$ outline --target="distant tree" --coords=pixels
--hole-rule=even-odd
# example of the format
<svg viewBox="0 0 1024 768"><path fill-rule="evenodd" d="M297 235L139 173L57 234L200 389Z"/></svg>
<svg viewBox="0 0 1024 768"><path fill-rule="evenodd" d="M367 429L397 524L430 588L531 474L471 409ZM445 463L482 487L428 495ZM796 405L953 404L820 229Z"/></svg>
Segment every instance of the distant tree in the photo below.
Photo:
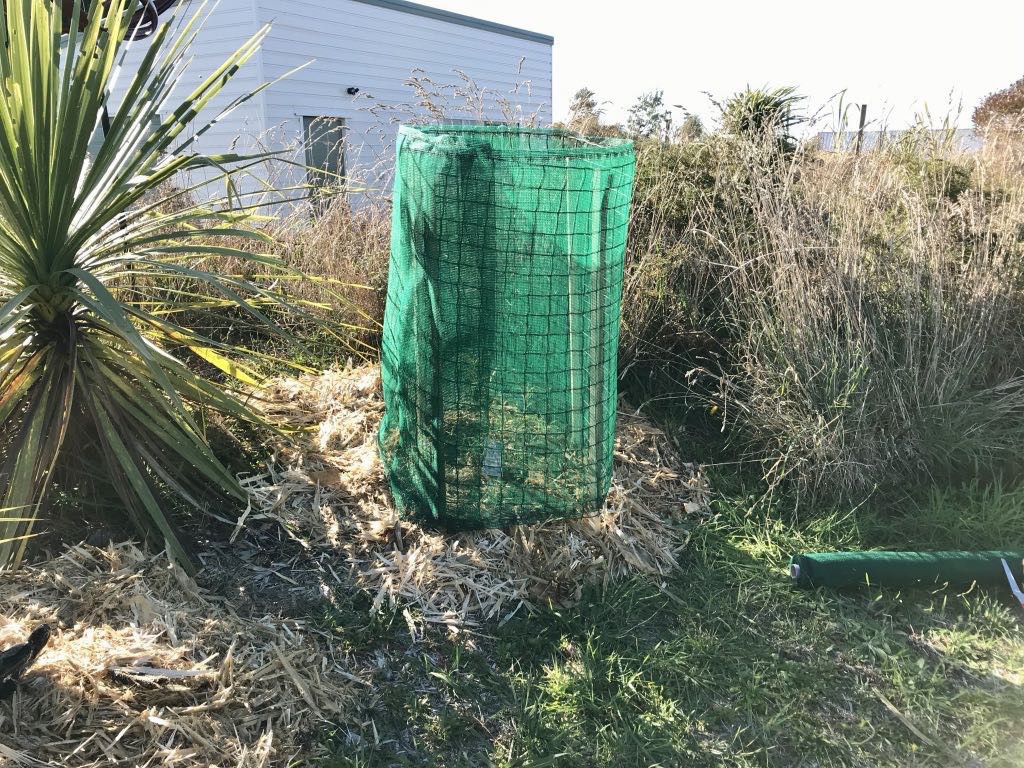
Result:
<svg viewBox="0 0 1024 768"><path fill-rule="evenodd" d="M568 126L572 130L583 133L595 133L600 125L600 119L602 111L597 101L595 92L586 87L582 87L574 95L570 104Z"/></svg>
<svg viewBox="0 0 1024 768"><path fill-rule="evenodd" d="M556 126L566 128L577 133L598 136L623 136L623 131L621 125L614 123L603 123L604 111L597 99L595 92L588 88L582 87L575 93L570 104L568 119L564 124L556 123Z"/></svg>
<svg viewBox="0 0 1024 768"><path fill-rule="evenodd" d="M983 130L995 127L1020 127L1024 120L1024 76L1007 87L986 96L974 111L972 117L973 122L976 128Z"/></svg>
<svg viewBox="0 0 1024 768"><path fill-rule="evenodd" d="M702 137L704 133L704 127L702 122L698 116L690 113L686 113L682 122L676 130L674 139L679 142L693 141Z"/></svg>
<svg viewBox="0 0 1024 768"><path fill-rule="evenodd" d="M670 111L664 103L663 91L658 90L642 94L629 110L626 127L627 133L636 138L650 138L654 137L667 139L671 129L672 116Z"/></svg>
<svg viewBox="0 0 1024 768"><path fill-rule="evenodd" d="M780 148L786 151L793 151L796 147L796 140L792 132L795 127L805 121L804 117L797 115L795 109L804 97L797 95L795 87L782 87L774 89L754 89L749 88L732 96L723 105L719 105L722 112L722 128L724 132L758 140L769 139L777 141Z"/></svg>
<svg viewBox="0 0 1024 768"><path fill-rule="evenodd" d="M578 116L583 117L595 115L599 115L601 111L598 105L595 92L586 87L582 87L574 94L569 109L570 119Z"/></svg>

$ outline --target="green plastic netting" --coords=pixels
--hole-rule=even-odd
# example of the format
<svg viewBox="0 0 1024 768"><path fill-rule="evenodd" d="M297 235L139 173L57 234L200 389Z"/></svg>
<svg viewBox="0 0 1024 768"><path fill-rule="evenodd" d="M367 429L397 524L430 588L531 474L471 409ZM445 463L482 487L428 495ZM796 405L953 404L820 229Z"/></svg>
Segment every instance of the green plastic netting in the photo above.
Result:
<svg viewBox="0 0 1024 768"><path fill-rule="evenodd" d="M390 268L382 347L382 378L386 411L380 430L380 452L399 511L425 525L452 531L581 516L600 510L610 486L617 400L617 354L624 257L634 166L632 143L617 138L585 138L565 131L504 126L403 126L398 133Z"/></svg>
<svg viewBox="0 0 1024 768"><path fill-rule="evenodd" d="M867 584L886 587L933 586L947 584L964 588L975 582L983 585L1005 586L1008 582L1001 560L1005 559L1015 579L1021 579L1023 552L994 551L978 552L954 551L917 552L863 551L859 552L834 552L799 554L791 559L791 574L798 585L808 587L855 587Z"/></svg>

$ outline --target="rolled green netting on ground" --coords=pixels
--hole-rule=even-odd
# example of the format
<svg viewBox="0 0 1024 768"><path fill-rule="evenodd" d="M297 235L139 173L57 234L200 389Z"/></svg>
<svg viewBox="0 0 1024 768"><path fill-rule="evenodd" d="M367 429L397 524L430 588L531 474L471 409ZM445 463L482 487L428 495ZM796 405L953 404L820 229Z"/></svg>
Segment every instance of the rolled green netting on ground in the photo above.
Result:
<svg viewBox="0 0 1024 768"><path fill-rule="evenodd" d="M616 138L585 138L565 131L506 126L402 126L397 145L390 269L382 346L382 379L386 410L380 433L381 455L397 505L404 514L424 524L450 531L582 516L599 510L610 487L617 397L617 352L624 257L634 166L632 142Z"/></svg>
<svg viewBox="0 0 1024 768"><path fill-rule="evenodd" d="M901 587L946 585L964 588L976 582L982 585L1007 586L1008 581L1001 562L1005 558L1017 582L1022 581L1022 560L1024 552L972 552L960 551L904 552L871 551L867 552L835 552L794 555L791 562L791 574L796 585L808 587L850 587L867 585Z"/></svg>

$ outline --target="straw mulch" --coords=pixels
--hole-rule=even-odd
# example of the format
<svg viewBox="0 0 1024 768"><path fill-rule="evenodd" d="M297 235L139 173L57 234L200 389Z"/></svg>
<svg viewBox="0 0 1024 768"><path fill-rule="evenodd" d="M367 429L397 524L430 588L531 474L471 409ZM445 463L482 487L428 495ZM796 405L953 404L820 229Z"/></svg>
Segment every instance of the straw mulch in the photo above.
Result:
<svg viewBox="0 0 1024 768"><path fill-rule="evenodd" d="M377 456L376 433L382 409L377 368L359 367L279 382L255 395L267 412L298 432L299 439L279 445L263 473L243 478L251 503L206 548L198 583L159 555L148 554L131 544L70 548L64 555L0 578L0 648L23 641L33 626L46 621L55 629L50 644L11 703L0 703L0 765L124 766L280 766L309 764L323 753L319 731L356 722L369 698L380 663L344 657L329 632L311 618L316 609L345 591L362 588L372 596L373 610L400 610L415 641L433 624L471 645L478 641L476 628L486 621L501 623L550 603L564 605L580 599L584 586L639 574L660 582L676 564L690 528L706 509L707 490L696 468L681 461L665 434L640 417L620 412L615 459L615 481L604 512L584 520L455 535L431 533L396 517Z"/></svg>
<svg viewBox="0 0 1024 768"><path fill-rule="evenodd" d="M580 599L584 585L642 573L660 581L674 568L694 517L706 509L708 490L696 467L681 460L665 434L642 417L620 412L615 451L615 479L603 513L581 520L450 535L436 533L399 519L388 492L377 452L376 434L383 408L377 367L362 367L279 381L262 393L270 416L314 438L302 448L283 448L266 473L245 480L252 499L249 519L275 519L307 549L341 552L355 582L374 596L374 607L402 608L414 635L423 624L442 624L457 632L487 620L504 622L517 613L550 603L565 605Z"/></svg>
<svg viewBox="0 0 1024 768"><path fill-rule="evenodd" d="M47 621L55 630L50 643L9 705L0 703L0 765L147 766L236 766L240 768L289 764L296 756L316 754L315 730L319 721L341 719L359 692L366 690L335 656L328 639L298 621L273 618L242 620L227 602L201 590L195 582L161 556L155 558L128 543L102 549L80 546L49 562L4 575L0 584L0 649L23 641L32 627Z"/></svg>

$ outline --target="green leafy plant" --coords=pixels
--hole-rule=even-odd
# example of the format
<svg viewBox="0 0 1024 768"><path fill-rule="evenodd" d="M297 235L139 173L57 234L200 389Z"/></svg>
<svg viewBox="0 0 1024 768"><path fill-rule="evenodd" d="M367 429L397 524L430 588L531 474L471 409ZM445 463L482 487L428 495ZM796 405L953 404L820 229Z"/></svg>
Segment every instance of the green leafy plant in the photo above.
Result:
<svg viewBox="0 0 1024 768"><path fill-rule="evenodd" d="M626 127L627 134L635 138L659 138L666 139L670 136L672 117L671 109L664 102L664 92L659 90L642 94L629 110Z"/></svg>
<svg viewBox="0 0 1024 768"><path fill-rule="evenodd" d="M242 225L256 207L235 191L234 175L270 158L267 154L200 154L193 139L265 86L243 96L209 119L197 119L259 46L268 29L261 29L179 103L171 103L172 90L189 64L188 51L206 15L205 3L172 34L166 23L154 34L94 157L87 158L88 145L99 122L110 81L138 4L135 0L106 0L103 13L83 14L81 0L75 0L62 26L62 5L45 0L0 0L5 15L0 30L0 361L0 543L0 566L18 564L39 516L67 466L82 467L109 482L143 535L164 543L185 566L192 561L185 539L164 510L168 490L198 507L213 496L244 498L240 484L211 451L204 424L213 411L235 421L263 424L261 417L226 385L254 384L260 355L205 338L184 324L189 313L217 306L238 308L255 320L272 325L265 309L284 300L252 280L213 272L219 260L230 259L252 276L282 271L282 262L263 253L270 238ZM224 199L200 204L185 202L199 186L172 191L169 182L184 172L203 170L227 190ZM186 365L189 355L203 360L203 366Z"/></svg>
<svg viewBox="0 0 1024 768"><path fill-rule="evenodd" d="M722 128L724 132L751 139L775 139L783 150L792 151L797 146L792 131L805 120L794 111L804 98L797 94L795 87L787 87L754 89L749 88L730 97L720 108L722 112Z"/></svg>

